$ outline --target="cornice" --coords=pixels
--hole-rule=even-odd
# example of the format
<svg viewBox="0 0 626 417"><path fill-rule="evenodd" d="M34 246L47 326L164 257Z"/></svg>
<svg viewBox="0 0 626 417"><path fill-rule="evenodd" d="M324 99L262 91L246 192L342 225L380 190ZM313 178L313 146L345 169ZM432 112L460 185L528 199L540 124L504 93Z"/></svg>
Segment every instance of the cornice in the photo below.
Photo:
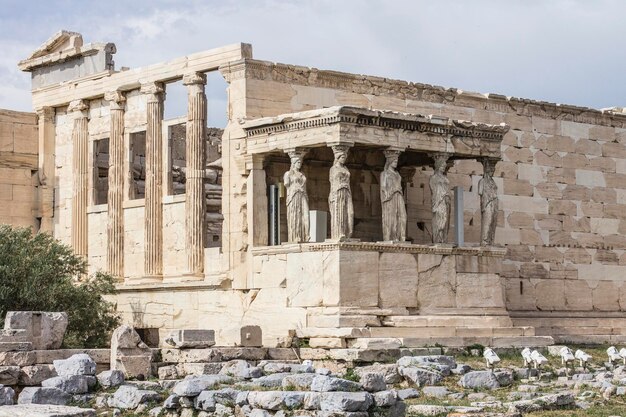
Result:
<svg viewBox="0 0 626 417"><path fill-rule="evenodd" d="M369 126L387 129L395 129L420 132L428 134L445 136L468 137L492 141L502 141L504 134L510 129L506 124L492 125L460 120L452 120L447 118L430 115L426 116L414 114L374 110L349 106L339 106L324 109L287 114L241 122L248 138L288 131L295 131L333 125L339 123L360 126Z"/></svg>

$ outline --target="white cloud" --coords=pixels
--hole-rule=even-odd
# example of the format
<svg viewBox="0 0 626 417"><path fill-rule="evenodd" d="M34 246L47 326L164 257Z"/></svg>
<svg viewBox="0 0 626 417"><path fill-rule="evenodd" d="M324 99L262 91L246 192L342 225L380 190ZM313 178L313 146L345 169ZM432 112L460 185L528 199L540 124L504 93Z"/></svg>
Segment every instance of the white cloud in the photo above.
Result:
<svg viewBox="0 0 626 417"><path fill-rule="evenodd" d="M42 37L35 45L7 32L0 45L11 44L13 48L0 58L0 107L29 110L28 87L24 88L23 81L28 79L16 69L15 64L48 36L66 24L83 33L86 41L113 41L119 49L115 59L117 66L143 66L201 50L241 41L253 43L255 58L415 81L484 92L492 92L571 104L601 107L626 104L626 86L620 78L626 59L619 40L626 38L626 26L622 22L626 9L626 3L615 0L577 1L570 0L538 1L459 0L431 1L398 0L393 2L380 0L257 1L225 2L191 1L187 3L145 0L132 2L132 7L107 7L109 12L80 10L72 15L69 5L66 21L36 15L32 17L20 16L24 25L35 28ZM0 25L11 16L0 18ZM125 2L113 1L120 6Z"/></svg>

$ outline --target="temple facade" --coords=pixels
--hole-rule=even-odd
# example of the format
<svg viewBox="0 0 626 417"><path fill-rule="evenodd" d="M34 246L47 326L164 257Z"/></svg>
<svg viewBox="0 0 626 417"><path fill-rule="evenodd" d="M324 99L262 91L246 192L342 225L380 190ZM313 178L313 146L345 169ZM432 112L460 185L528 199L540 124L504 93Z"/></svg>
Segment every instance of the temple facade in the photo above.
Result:
<svg viewBox="0 0 626 417"><path fill-rule="evenodd" d="M90 271L104 270L118 279L117 306L125 321L138 328L161 330L188 328L215 329L218 345L242 344L242 327L258 326L264 346L287 346L304 341L311 347L350 348L392 348L436 345L541 346L557 341L614 342L626 340L626 118L621 109L596 110L380 78L254 60L250 44L230 45L143 68L114 70L112 43L84 44L81 34L61 31L18 65L32 74L34 110L38 116L38 207L46 207L36 226L68 244L89 261ZM207 74L218 73L227 82L227 124L223 128L207 126ZM188 98L185 118L165 119L163 109L169 86L182 80Z"/></svg>

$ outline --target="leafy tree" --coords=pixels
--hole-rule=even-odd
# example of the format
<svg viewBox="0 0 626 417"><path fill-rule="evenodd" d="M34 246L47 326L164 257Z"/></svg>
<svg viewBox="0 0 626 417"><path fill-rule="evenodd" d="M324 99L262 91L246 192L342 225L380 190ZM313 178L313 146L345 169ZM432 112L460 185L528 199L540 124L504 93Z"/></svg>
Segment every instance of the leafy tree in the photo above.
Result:
<svg viewBox="0 0 626 417"><path fill-rule="evenodd" d="M29 228L14 228L0 224L0 319L3 319L8 311L64 311L68 313L69 324L63 343L65 347L81 347L88 348L108 346L110 334L120 321L115 312L115 306L103 297L112 294L115 290L113 278L109 275L99 272L89 277L85 276L88 264L80 257L74 254L70 247L61 243L48 234L44 233L33 234Z"/></svg>

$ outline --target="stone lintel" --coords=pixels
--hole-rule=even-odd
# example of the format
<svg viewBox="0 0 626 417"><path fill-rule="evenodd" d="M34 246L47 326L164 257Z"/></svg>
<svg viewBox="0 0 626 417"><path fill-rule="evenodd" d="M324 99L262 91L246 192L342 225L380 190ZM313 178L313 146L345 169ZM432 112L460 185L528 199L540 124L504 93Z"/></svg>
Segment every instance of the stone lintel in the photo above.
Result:
<svg viewBox="0 0 626 417"><path fill-rule="evenodd" d="M251 253L256 256L283 253L291 253L310 252L343 250L348 251L374 251L384 253L420 253L438 255L449 255L484 256L502 258L506 255L506 248L500 247L473 247L469 246L463 247L457 247L450 245L424 245L407 243L389 242L325 242L321 243L284 244L276 246L263 246L251 248Z"/></svg>
<svg viewBox="0 0 626 417"><path fill-rule="evenodd" d="M505 124L493 125L450 119L443 117L374 110L349 106L336 106L328 108L256 119L242 122L242 126L248 136L248 153L264 153L280 150L286 152L296 147L305 147L345 145L360 145L405 151L445 152L456 158L474 158L487 157L500 158L500 144L509 127ZM381 134L372 135L372 130L380 131ZM340 130L333 132L327 130L336 127Z"/></svg>

